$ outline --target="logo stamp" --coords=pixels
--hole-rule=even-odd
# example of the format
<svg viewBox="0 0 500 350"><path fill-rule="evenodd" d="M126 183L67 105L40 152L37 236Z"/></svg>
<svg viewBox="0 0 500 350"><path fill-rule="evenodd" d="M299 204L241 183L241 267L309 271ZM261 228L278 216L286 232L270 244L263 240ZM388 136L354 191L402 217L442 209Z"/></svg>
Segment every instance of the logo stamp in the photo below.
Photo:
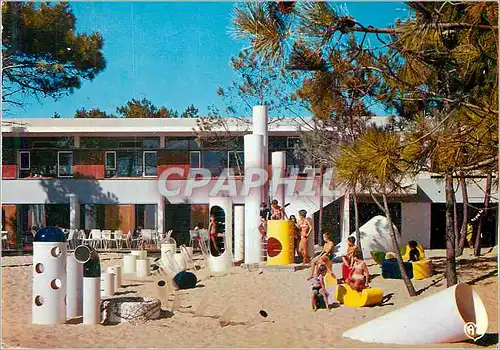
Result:
<svg viewBox="0 0 500 350"><path fill-rule="evenodd" d="M467 337L475 341L476 341L485 335L483 334L477 334L477 327L475 323L473 322L469 322L464 325L464 332Z"/></svg>

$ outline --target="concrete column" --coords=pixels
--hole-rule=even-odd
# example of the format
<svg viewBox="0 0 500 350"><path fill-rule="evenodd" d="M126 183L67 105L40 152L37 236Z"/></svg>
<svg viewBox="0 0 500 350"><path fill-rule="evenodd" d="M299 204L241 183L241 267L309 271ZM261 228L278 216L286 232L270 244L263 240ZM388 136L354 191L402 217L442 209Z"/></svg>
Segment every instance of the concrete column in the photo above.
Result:
<svg viewBox="0 0 500 350"><path fill-rule="evenodd" d="M74 136L74 148L80 148L80 136Z"/></svg>
<svg viewBox="0 0 500 350"><path fill-rule="evenodd" d="M245 264L259 264L261 257L261 241L259 229L260 221L260 205L263 200L262 193L262 187L251 187L245 199L245 237L244 254ZM250 134L244 136L245 175L249 174L250 169L263 169L262 151L263 145L263 135ZM250 181L248 177L244 180Z"/></svg>
<svg viewBox="0 0 500 350"><path fill-rule="evenodd" d="M158 232L164 233L165 231L164 216L165 218L165 199L162 197L160 201L157 204L157 228Z"/></svg>
<svg viewBox="0 0 500 350"><path fill-rule="evenodd" d="M69 195L70 203L70 229L79 229L80 223L80 205L77 194L71 194Z"/></svg>
<svg viewBox="0 0 500 350"><path fill-rule="evenodd" d="M263 136L263 147L258 151L262 154L263 164L263 169L268 170L268 166L269 162L268 157L268 113L267 106L263 105L253 106L253 134ZM262 200L267 203L269 202L269 178L266 184L262 188Z"/></svg>
<svg viewBox="0 0 500 350"><path fill-rule="evenodd" d="M165 149L166 143L166 137L162 135L161 137L160 135L160 147L161 149Z"/></svg>
<svg viewBox="0 0 500 350"><path fill-rule="evenodd" d="M286 152L282 151L278 152L272 152L272 166L273 178L279 174L281 178L284 178L286 170ZM280 206L284 207L285 203L285 185L277 181L273 181L271 185L272 185L271 189L271 199L277 199Z"/></svg>
<svg viewBox="0 0 500 350"><path fill-rule="evenodd" d="M341 241L343 241L347 240L347 236L348 238L351 233L350 230L350 197L349 193L346 193L341 201L341 211L340 215L341 225Z"/></svg>
<svg viewBox="0 0 500 350"><path fill-rule="evenodd" d="M239 205L234 207L234 253L235 251L234 258L235 261L242 261L244 258L244 241L245 219L245 206Z"/></svg>

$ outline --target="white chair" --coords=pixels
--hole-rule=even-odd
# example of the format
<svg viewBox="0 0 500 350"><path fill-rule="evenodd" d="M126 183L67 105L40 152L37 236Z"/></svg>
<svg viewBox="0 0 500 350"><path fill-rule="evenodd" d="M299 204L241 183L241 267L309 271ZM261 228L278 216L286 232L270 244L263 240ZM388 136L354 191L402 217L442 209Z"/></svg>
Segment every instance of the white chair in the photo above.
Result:
<svg viewBox="0 0 500 350"><path fill-rule="evenodd" d="M86 232L82 231L83 235L82 242L83 245L87 245L91 247L93 247L94 241L93 236L94 230L91 230L88 236L89 237L85 237L85 233Z"/></svg>
<svg viewBox="0 0 500 350"><path fill-rule="evenodd" d="M116 242L115 243L117 249L122 249L123 241L123 234L121 230L114 230L112 234L112 242Z"/></svg>
<svg viewBox="0 0 500 350"><path fill-rule="evenodd" d="M111 230L102 230L101 233L101 240L103 244L103 246L105 250L109 250L111 243Z"/></svg>
<svg viewBox="0 0 500 350"><path fill-rule="evenodd" d="M153 234L151 230L149 229L142 229L140 235L144 243L148 243L148 244L153 242Z"/></svg>
<svg viewBox="0 0 500 350"><path fill-rule="evenodd" d="M143 243L142 237L140 232L137 238L133 238L133 234L131 232L131 248L135 247L134 246L134 243L136 243L136 248L138 248L142 246L142 241Z"/></svg>
<svg viewBox="0 0 500 350"><path fill-rule="evenodd" d="M6 234L4 235L2 235L2 248L7 248L8 246L8 235Z"/></svg>
<svg viewBox="0 0 500 350"><path fill-rule="evenodd" d="M101 230L97 229L93 229L90 234L92 237L92 247L95 249L102 248L103 244Z"/></svg>

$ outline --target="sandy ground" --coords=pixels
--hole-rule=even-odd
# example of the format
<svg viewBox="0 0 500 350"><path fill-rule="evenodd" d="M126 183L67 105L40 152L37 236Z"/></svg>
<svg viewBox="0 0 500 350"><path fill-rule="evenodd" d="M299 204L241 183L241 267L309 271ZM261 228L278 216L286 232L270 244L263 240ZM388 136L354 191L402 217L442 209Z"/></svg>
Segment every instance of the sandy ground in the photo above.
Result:
<svg viewBox="0 0 500 350"><path fill-rule="evenodd" d="M311 312L309 287L305 279L308 272L304 270L299 272L260 270L250 272L240 267L233 268L230 274L222 277L210 277L206 268L196 271L200 282L198 288L180 292L182 309L174 312L163 312L161 319L135 324L103 325L87 326L79 323L78 319L70 323L56 326L41 326L31 324L32 273L32 256L4 257L2 263L2 347L59 348L83 347L132 348L151 348L228 347L293 347L297 348L342 347L391 347L386 345L362 343L341 337L344 331L434 293L446 287L446 282L443 278L444 264L444 251L432 251L425 254L432 256L437 272L432 278L422 281L414 281L415 288L422 293L418 297L410 298L401 280L384 280L380 275L380 268L367 261L373 276L372 286L383 288L385 295L393 295L384 306L361 308L340 307L329 312L322 310ZM475 344L471 341L452 344L429 345L429 347L459 347L498 346L498 311L497 256L495 250L476 260L468 252L457 262L460 282L470 283L481 297L488 311L489 321L488 333ZM221 326L216 318L195 317L183 311L195 310L207 295L211 298L205 315L220 315L231 307L233 311L230 320L234 322L245 322L255 317L261 309L268 313L267 321L252 326L238 325ZM156 296L152 277L141 280L133 276L124 275L124 284L115 297L138 296ZM101 254L102 268L120 264L120 254Z"/></svg>

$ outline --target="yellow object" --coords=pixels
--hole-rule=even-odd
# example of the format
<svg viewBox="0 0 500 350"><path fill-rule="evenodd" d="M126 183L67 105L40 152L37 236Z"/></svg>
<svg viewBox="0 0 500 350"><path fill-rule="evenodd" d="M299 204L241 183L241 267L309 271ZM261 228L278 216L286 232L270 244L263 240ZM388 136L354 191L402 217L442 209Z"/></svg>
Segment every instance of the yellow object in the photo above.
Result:
<svg viewBox="0 0 500 350"><path fill-rule="evenodd" d="M383 292L381 288L365 288L362 292L358 292L352 289L348 284L342 284L337 287L335 297L341 304L352 307L360 307L374 305L381 303L383 296Z"/></svg>
<svg viewBox="0 0 500 350"><path fill-rule="evenodd" d="M291 220L269 220L267 223L267 265L283 265L292 264L294 260L293 224Z"/></svg>
<svg viewBox="0 0 500 350"><path fill-rule="evenodd" d="M337 279L334 274L329 273L325 273L327 274L323 277L324 285L325 283L325 288L328 294L328 305L331 305L337 300L335 299L337 287Z"/></svg>
<svg viewBox="0 0 500 350"><path fill-rule="evenodd" d="M417 245L417 250L419 251L420 255L420 260L424 260L425 258L425 254L423 246L420 244ZM406 247L405 253L402 255L403 261L409 261L410 248L408 244Z"/></svg>
<svg viewBox="0 0 500 350"><path fill-rule="evenodd" d="M417 262L412 262L414 279L419 280L425 279L431 277L433 272L433 268L432 261L428 259L424 259Z"/></svg>

